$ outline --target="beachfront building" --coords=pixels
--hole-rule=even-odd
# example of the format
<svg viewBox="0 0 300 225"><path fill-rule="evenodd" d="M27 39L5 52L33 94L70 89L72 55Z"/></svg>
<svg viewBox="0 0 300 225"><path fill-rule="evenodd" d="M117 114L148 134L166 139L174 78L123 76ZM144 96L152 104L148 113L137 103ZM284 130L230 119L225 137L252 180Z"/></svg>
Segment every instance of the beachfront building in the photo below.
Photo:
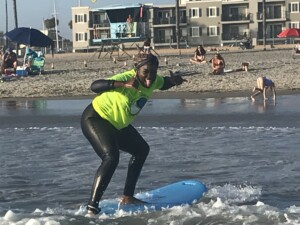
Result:
<svg viewBox="0 0 300 225"><path fill-rule="evenodd" d="M189 39L190 45L192 45L196 42L208 45L237 45L241 40L246 39L252 40L252 45L263 44L263 0L191 0L182 0L181 4L185 4L188 14L189 21L188 26L191 31ZM286 28L294 27L299 28L300 15L299 6L299 1L291 0L265 0L266 30L266 41L270 44L282 43L284 40L277 38L277 34Z"/></svg>
<svg viewBox="0 0 300 225"><path fill-rule="evenodd" d="M145 37L150 37L149 17L150 13L148 5L138 4L133 4L127 6L121 5L103 8L92 9L88 7L72 7L72 21L73 51L83 51L100 48L105 48L113 45L115 47L120 44L131 43L130 45L135 47L135 44L144 41Z"/></svg>
<svg viewBox="0 0 300 225"><path fill-rule="evenodd" d="M175 5L163 5L161 6L152 6L150 9L150 24L151 24L149 33L151 34L152 40L152 46L159 47L176 47L177 43L176 24L176 9ZM183 47L188 47L188 22L186 12L186 6L179 6L179 21L180 45Z"/></svg>
<svg viewBox="0 0 300 225"><path fill-rule="evenodd" d="M73 36L73 51L96 49L104 43L109 44L113 41L138 43L146 37L151 37L151 44L154 48L159 47L176 47L177 42L176 27L176 8L175 3L168 5L139 4L128 6L117 6L102 8L92 9L88 7L72 7L72 14ZM180 44L181 48L202 44L206 46L231 46L238 45L240 41L244 39L250 40L254 46L263 44L263 0L180 0L179 11L179 30ZM265 0L265 16L266 38L267 44L285 43L292 40L278 38L277 35L286 28L300 28L300 4L299 0ZM125 22L128 14L132 14L133 18L133 23L131 28L131 32L127 32L129 24Z"/></svg>

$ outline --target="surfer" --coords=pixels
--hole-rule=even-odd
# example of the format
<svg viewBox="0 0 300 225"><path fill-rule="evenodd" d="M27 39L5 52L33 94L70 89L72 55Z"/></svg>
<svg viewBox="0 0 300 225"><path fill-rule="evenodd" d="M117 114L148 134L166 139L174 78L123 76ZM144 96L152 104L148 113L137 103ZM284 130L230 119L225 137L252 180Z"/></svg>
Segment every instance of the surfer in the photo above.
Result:
<svg viewBox="0 0 300 225"><path fill-rule="evenodd" d="M264 76L260 76L262 77L257 78L257 87L255 87L253 88L253 92L255 92L252 96L251 94L251 99L254 103L255 99L255 97L260 94L263 93L263 96L264 100L265 100L269 99L266 97L266 91L269 87L273 94L273 99L275 100L276 97L275 84L272 80L269 79Z"/></svg>
<svg viewBox="0 0 300 225"><path fill-rule="evenodd" d="M121 204L138 204L143 202L133 197L137 181L145 161L149 152L149 145L131 124L134 119L145 105L152 93L155 89L166 90L174 86L179 85L186 81L179 75L175 76L171 70L170 77L164 77L156 74L159 64L157 57L151 54L140 54L137 58L134 69L113 76L107 79L101 79L94 81L91 85L91 90L98 94L83 112L81 120L81 126L83 134L88 140L99 157L102 161L96 173L93 184L90 199L87 206L88 213L95 214L100 213L99 202L111 179L119 161L119 149L132 155L129 162L126 180L123 195L120 200Z"/></svg>

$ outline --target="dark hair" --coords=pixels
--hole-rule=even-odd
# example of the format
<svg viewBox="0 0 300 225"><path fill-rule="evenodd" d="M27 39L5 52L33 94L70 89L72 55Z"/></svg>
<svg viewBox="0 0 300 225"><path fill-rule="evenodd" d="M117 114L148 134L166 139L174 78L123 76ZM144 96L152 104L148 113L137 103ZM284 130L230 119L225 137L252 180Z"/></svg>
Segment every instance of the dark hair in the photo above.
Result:
<svg viewBox="0 0 300 225"><path fill-rule="evenodd" d="M201 55L205 55L206 53L206 52L202 45L198 45L196 51L198 51ZM200 51L199 49L200 47Z"/></svg>
<svg viewBox="0 0 300 225"><path fill-rule="evenodd" d="M139 54L136 60L136 63L134 65L136 69L138 69L145 65L149 65L149 66L158 68L159 64L158 58L152 54L151 53L149 54Z"/></svg>
<svg viewBox="0 0 300 225"><path fill-rule="evenodd" d="M216 57L219 59L222 59L222 57L220 53L216 53L215 56Z"/></svg>

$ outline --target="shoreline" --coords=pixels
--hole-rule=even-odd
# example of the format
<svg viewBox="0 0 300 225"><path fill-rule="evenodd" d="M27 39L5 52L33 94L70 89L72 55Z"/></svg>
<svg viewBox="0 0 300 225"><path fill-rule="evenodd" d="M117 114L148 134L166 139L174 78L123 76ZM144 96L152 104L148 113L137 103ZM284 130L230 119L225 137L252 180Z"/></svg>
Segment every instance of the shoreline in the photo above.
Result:
<svg viewBox="0 0 300 225"><path fill-rule="evenodd" d="M256 79L261 76L265 76L275 82L277 95L296 94L300 94L300 87L299 58L292 58L291 49L269 49L265 51L256 48L252 50L238 51L233 49L227 50L220 49L221 54L225 60L227 73L220 75L211 75L211 68L209 64L205 63L200 65L189 63L194 49L182 49L180 56L177 49L161 49L156 51L160 54L160 65L157 73L162 76L170 76L169 70L180 71L187 81L181 85L172 88L166 91L155 91L151 97L152 98L172 99L177 98L212 98L235 97L247 97L251 95L253 87L256 86ZM98 79L105 79L115 74L133 69L133 59L121 55L115 63L109 56L98 58L96 52L84 53L60 54L53 57L46 55L45 73L41 75L30 76L14 78L11 80L0 83L0 100L22 99L26 98L31 99L77 99L92 98L96 95L89 89L92 82ZM249 68L248 72L240 70L245 62L249 63ZM210 51L206 56L207 62L216 52ZM129 51L132 55L137 54L137 51Z"/></svg>
<svg viewBox="0 0 300 225"><path fill-rule="evenodd" d="M159 92L155 92L151 95L149 99L195 99L218 98L223 98L248 97L250 101L250 99L251 91L241 91L219 92L176 92L172 91L166 92L161 91ZM14 98L10 97L6 98L0 98L0 101L10 101L33 100L42 100L40 99L47 100L81 100L88 99L92 100L96 95L91 95L87 96L60 96L38 97L18 97ZM289 95L300 95L300 90L278 90L280 91L276 91L276 96Z"/></svg>

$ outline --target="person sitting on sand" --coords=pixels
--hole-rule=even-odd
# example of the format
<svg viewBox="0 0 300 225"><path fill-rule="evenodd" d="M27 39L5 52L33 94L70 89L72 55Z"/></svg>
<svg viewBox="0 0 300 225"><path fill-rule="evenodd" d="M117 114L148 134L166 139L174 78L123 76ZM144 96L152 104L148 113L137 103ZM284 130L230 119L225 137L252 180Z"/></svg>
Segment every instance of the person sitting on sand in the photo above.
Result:
<svg viewBox="0 0 300 225"><path fill-rule="evenodd" d="M33 50L28 47L26 47L25 56L25 63L30 69L32 65L32 62L33 64L34 59L38 57L38 54Z"/></svg>
<svg viewBox="0 0 300 225"><path fill-rule="evenodd" d="M4 74L8 71L5 71L10 69L13 70L14 74L16 72L17 64L17 57L16 53L13 52L12 48L7 48L4 55L2 56L2 60L1 73Z"/></svg>
<svg viewBox="0 0 300 225"><path fill-rule="evenodd" d="M139 53L137 54L154 54L151 52L153 52L159 57L160 57L158 53L151 47L151 39L147 37L144 41L143 45L144 46L140 48L139 46Z"/></svg>
<svg viewBox="0 0 300 225"><path fill-rule="evenodd" d="M143 45L143 52L147 54L151 53L151 42L150 38L146 38Z"/></svg>
<svg viewBox="0 0 300 225"><path fill-rule="evenodd" d="M199 62L203 62L203 63L207 62L205 60L205 56L206 52L202 45L199 45L196 49L194 53L194 55L193 60Z"/></svg>
<svg viewBox="0 0 300 225"><path fill-rule="evenodd" d="M119 149L132 155L129 162L127 175L123 195L120 200L120 204L140 204L144 202L134 197L134 192L141 170L149 152L149 145L131 124L135 118L146 104L153 91L157 89L162 90L166 90L170 88L181 84L186 81L179 75L175 75L170 71L171 77L164 77L157 74L159 63L157 57L152 54L139 54L134 69L115 75L107 79L101 79L94 81L91 85L91 90L97 94L92 103L87 106L82 115L81 122L82 132L91 144L95 152L102 160L101 164L98 169L95 176L90 199L87 206L88 213L93 214L100 213L99 202L111 179L118 165L120 153Z"/></svg>
<svg viewBox="0 0 300 225"><path fill-rule="evenodd" d="M219 75L224 73L225 64L225 60L224 59L218 52L209 62L211 63L212 69L212 73L215 75Z"/></svg>
<svg viewBox="0 0 300 225"><path fill-rule="evenodd" d="M298 42L295 48L295 53L300 53L300 42Z"/></svg>
<svg viewBox="0 0 300 225"><path fill-rule="evenodd" d="M255 92L252 96L251 94L251 99L254 103L255 99L255 97L260 94L263 93L263 97L265 101L266 100L269 99L266 96L266 90L270 87L271 91L272 89L273 97L273 98L275 102L276 94L275 87L275 83L271 80L267 78L264 76L257 78L257 87L255 87L253 88L253 92Z"/></svg>

